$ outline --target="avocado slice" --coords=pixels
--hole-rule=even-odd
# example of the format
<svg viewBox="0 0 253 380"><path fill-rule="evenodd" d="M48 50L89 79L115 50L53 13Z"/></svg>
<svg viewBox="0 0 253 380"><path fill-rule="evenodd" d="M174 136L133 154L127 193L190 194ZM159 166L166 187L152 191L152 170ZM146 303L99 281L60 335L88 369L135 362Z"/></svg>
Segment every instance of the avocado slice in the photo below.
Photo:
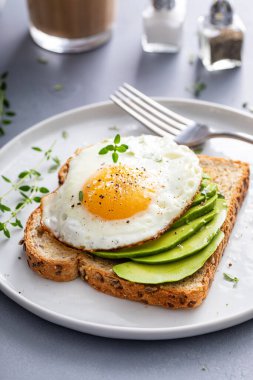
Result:
<svg viewBox="0 0 253 380"><path fill-rule="evenodd" d="M152 265L133 262L131 261L115 265L112 270L120 277L131 282L147 284L156 284L179 281L191 275L201 268L209 257L214 253L224 236L224 232L219 231L209 245L199 252L187 258L170 263L164 264L156 264Z"/></svg>
<svg viewBox="0 0 253 380"><path fill-rule="evenodd" d="M219 229L222 225L226 218L227 210L226 203L224 199L217 199L214 211L217 213L213 219L198 232L188 239L183 242L179 245L172 249L159 254L133 259L133 261L150 264L158 264L170 262L178 260L189 256L199 251L207 246L217 233Z"/></svg>
<svg viewBox="0 0 253 380"><path fill-rule="evenodd" d="M217 193L218 189L217 184L211 182L204 186L203 188L194 198L192 203L192 207L197 205L212 197Z"/></svg>
<svg viewBox="0 0 253 380"><path fill-rule="evenodd" d="M180 227L176 229L170 230L162 235L157 240L153 240L143 244L139 246L118 250L114 252L102 251L97 251L93 252L94 255L105 258L114 259L128 258L139 257L150 255L154 255L154 253L159 253L170 249L175 247L179 244L193 235L213 219L216 214L216 211L212 211L192 221L188 224Z"/></svg>
<svg viewBox="0 0 253 380"><path fill-rule="evenodd" d="M196 206L192 207L180 218L174 223L173 224L171 228L173 229L188 223L193 220L205 214L214 209L215 204L218 196L216 194L208 200L203 204L200 204Z"/></svg>

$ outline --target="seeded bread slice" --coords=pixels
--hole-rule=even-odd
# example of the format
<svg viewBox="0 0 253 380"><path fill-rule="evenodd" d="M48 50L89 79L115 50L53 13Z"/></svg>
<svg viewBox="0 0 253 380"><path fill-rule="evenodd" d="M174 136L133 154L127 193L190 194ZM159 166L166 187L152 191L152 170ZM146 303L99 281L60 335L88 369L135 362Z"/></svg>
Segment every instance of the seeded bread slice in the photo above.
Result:
<svg viewBox="0 0 253 380"><path fill-rule="evenodd" d="M192 308L200 305L206 297L235 222L237 213L247 192L249 184L249 165L243 162L200 155L200 162L203 169L218 185L220 192L225 196L228 206L227 218L222 227L225 237L215 252L202 268L194 274L183 280L176 283L169 283L158 285L147 285L129 282L118 277L112 270L115 261L96 257L90 254L82 253L78 250L70 248L56 240L40 227L40 207L32 213L27 223L24 240L27 260L29 267L43 277L56 281L71 281L80 275L83 280L96 289L107 294L126 299L169 308ZM61 170L59 174L60 181L63 181L68 169L67 164Z"/></svg>

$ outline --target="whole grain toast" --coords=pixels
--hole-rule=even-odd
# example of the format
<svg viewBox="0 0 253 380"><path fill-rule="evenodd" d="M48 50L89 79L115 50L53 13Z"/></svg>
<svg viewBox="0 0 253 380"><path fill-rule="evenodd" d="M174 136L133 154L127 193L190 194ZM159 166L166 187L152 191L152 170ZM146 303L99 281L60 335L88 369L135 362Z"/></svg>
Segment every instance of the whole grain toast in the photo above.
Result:
<svg viewBox="0 0 253 380"><path fill-rule="evenodd" d="M40 224L41 214L40 208L36 209L31 215L27 223L24 239L24 245L28 264L30 268L44 278L56 281L71 281L79 276L90 285L96 289L107 294L126 299L169 308L192 308L200 305L206 297L235 222L237 213L247 192L249 184L249 164L238 161L200 155L200 163L203 169L217 184L221 193L225 196L228 206L227 216L222 228L225 235L223 240L218 247L215 252L200 270L185 279L175 283L168 283L157 285L146 285L127 281L118 277L112 270L115 261L96 257L91 254L80 252L79 250L70 248L58 241L47 232L42 229ZM63 183L68 170L69 161L61 169L59 173L59 182Z"/></svg>

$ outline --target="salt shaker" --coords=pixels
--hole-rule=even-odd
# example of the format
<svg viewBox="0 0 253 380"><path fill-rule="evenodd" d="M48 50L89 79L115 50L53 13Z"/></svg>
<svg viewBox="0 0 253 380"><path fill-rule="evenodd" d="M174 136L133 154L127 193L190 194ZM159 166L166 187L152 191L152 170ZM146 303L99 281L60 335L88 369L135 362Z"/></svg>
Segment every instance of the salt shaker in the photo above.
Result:
<svg viewBox="0 0 253 380"><path fill-rule="evenodd" d="M180 49L182 38L183 27L185 16L185 0L153 0L151 4L143 12L142 19L143 17L143 31L142 42L143 50L147 52L172 53L176 52Z"/></svg>
<svg viewBox="0 0 253 380"><path fill-rule="evenodd" d="M199 17L198 22L199 54L200 59L207 70L210 71L220 70L233 68L241 65L242 59L242 50L245 32L245 27L239 16L233 12L233 9L229 1L225 0L215 0L210 9L209 15Z"/></svg>

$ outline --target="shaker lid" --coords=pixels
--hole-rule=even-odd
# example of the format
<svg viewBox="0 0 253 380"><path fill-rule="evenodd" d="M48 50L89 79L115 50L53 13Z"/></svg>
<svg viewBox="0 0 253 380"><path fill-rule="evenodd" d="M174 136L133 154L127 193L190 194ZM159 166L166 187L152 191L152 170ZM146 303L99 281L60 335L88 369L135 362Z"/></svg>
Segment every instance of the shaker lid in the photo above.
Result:
<svg viewBox="0 0 253 380"><path fill-rule="evenodd" d="M156 10L166 9L169 10L174 8L175 6L175 2L177 1L173 0L151 0L153 1L153 5Z"/></svg>
<svg viewBox="0 0 253 380"><path fill-rule="evenodd" d="M210 20L211 24L218 26L225 26L230 25L233 21L233 9L231 5L228 0L215 0L210 10Z"/></svg>

